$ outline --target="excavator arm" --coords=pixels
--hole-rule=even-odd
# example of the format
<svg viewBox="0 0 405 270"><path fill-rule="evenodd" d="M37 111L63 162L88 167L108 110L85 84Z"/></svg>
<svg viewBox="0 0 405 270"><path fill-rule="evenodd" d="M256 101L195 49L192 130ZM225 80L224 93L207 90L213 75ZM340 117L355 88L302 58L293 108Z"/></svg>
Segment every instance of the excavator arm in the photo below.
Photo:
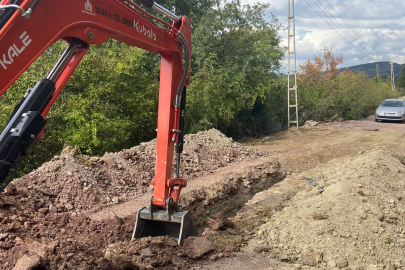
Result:
<svg viewBox="0 0 405 270"><path fill-rule="evenodd" d="M0 192L11 181L10 170L13 165L18 163L19 157L29 154L35 142L40 139L46 126L45 117L90 46L94 44L102 44L109 38L161 55L161 63L158 114L157 153L155 177L152 181L154 191L148 215L145 219L152 220L156 219L153 214L162 211L166 213L163 218L167 222L176 222L174 216L181 216L180 226L193 226L189 218L184 225L184 219L188 213L178 212L178 201L181 189L187 184L184 179L179 178L179 164L182 145L185 99L185 88L189 81L189 61L191 57L191 21L185 16L179 17L150 0L136 0L147 7L153 8L172 19L172 25L150 14L131 1L116 0L3 0L0 3L0 96L4 94L18 77L51 45L59 40L65 40L69 45L46 78L39 80L35 86L29 89L14 110L7 125L0 136ZM176 176L172 178L173 151L177 152L177 167ZM145 236L141 227L134 237ZM180 245L185 235L177 237Z"/></svg>

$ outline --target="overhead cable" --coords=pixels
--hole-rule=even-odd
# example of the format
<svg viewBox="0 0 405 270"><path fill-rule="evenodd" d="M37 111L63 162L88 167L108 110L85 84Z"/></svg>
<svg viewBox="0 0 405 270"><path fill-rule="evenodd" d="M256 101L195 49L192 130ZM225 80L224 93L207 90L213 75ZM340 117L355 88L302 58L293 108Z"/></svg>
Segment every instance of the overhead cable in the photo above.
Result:
<svg viewBox="0 0 405 270"><path fill-rule="evenodd" d="M317 9L313 6L306 0L304 0L318 15L319 16L328 24L331 29L332 29L337 33L345 40L357 50L368 58L373 59L372 57L361 50L355 45L351 42L344 36L332 25L319 13Z"/></svg>
<svg viewBox="0 0 405 270"><path fill-rule="evenodd" d="M338 29L341 30L344 35L355 44L365 51L366 51L371 57L374 53L360 42L341 25L338 20L337 21L333 16L323 4L318 0L315 0L321 5L316 4L321 11L322 9L323 14L327 16L334 25L337 26Z"/></svg>
<svg viewBox="0 0 405 270"><path fill-rule="evenodd" d="M342 20L356 36L375 52L380 55L384 55L376 50L361 38L350 26L342 17L330 3L328 0L325 0L329 5Z"/></svg>

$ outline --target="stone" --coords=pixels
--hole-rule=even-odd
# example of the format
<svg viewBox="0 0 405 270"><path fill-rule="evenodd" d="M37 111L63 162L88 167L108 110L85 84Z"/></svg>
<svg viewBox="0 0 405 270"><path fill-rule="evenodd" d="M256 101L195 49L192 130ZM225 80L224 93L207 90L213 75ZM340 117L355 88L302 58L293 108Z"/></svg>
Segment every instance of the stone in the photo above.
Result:
<svg viewBox="0 0 405 270"><path fill-rule="evenodd" d="M347 266L348 266L348 261L346 259L342 258L338 258L336 261L336 266L339 268L343 268Z"/></svg>
<svg viewBox="0 0 405 270"><path fill-rule="evenodd" d="M284 262L288 262L289 260L289 258L286 252L287 251L282 250L277 256L280 260Z"/></svg>
<svg viewBox="0 0 405 270"><path fill-rule="evenodd" d="M56 213L57 211L57 207L56 207L52 204L50 204L49 207L49 212L52 213Z"/></svg>
<svg viewBox="0 0 405 270"><path fill-rule="evenodd" d="M2 233L4 234L0 234L0 241L1 241L7 238L9 234L7 233Z"/></svg>
<svg viewBox="0 0 405 270"><path fill-rule="evenodd" d="M210 257L210 261L214 261L218 259L217 255L213 254L215 255L213 255Z"/></svg>
<svg viewBox="0 0 405 270"><path fill-rule="evenodd" d="M13 270L31 270L35 269L39 267L41 263L41 260L39 256L38 255L30 256L24 255L23 257L18 260Z"/></svg>
<svg viewBox="0 0 405 270"><path fill-rule="evenodd" d="M59 244L59 242L60 241L56 240L48 244L47 248L51 254L55 253L56 249Z"/></svg>
<svg viewBox="0 0 405 270"><path fill-rule="evenodd" d="M157 240L152 240L151 244L149 245L152 247L161 248L165 248L166 246L166 245L163 241L159 240L155 239Z"/></svg>
<svg viewBox="0 0 405 270"><path fill-rule="evenodd" d="M215 250L211 241L205 238L199 237L190 237L184 240L183 250L186 256L187 256L192 259L196 259L200 258L205 254L213 250Z"/></svg>
<svg viewBox="0 0 405 270"><path fill-rule="evenodd" d="M118 196L114 196L112 200L113 203L117 204L121 201L120 200Z"/></svg>
<svg viewBox="0 0 405 270"><path fill-rule="evenodd" d="M139 251L137 247L131 247L128 251L129 254L132 255L138 255L139 253Z"/></svg>
<svg viewBox="0 0 405 270"><path fill-rule="evenodd" d="M255 247L254 248L253 250L258 253L264 252L268 252L269 250L269 249L268 245L264 244L261 244Z"/></svg>
<svg viewBox="0 0 405 270"><path fill-rule="evenodd" d="M110 250L106 250L105 255L104 253L104 258L108 260L111 260L112 258L112 252Z"/></svg>
<svg viewBox="0 0 405 270"><path fill-rule="evenodd" d="M17 189L13 183L9 183L7 187L5 189L5 193L11 195L15 195L17 193Z"/></svg>
<svg viewBox="0 0 405 270"><path fill-rule="evenodd" d="M50 208L42 208L38 209L38 211L39 212L45 215L48 213L49 209Z"/></svg>
<svg viewBox="0 0 405 270"><path fill-rule="evenodd" d="M221 213L218 213L209 218L207 218L207 224L211 229L216 231L219 230L225 230L227 226L228 227L232 227L234 226L232 221L231 221Z"/></svg>
<svg viewBox="0 0 405 270"><path fill-rule="evenodd" d="M27 248L30 252L30 254L34 254L39 256L41 257L45 257L46 252L44 246L40 243L36 241L33 242L27 245Z"/></svg>
<svg viewBox="0 0 405 270"><path fill-rule="evenodd" d="M23 242L23 241L20 237L16 237L15 239L15 243L18 244L22 244Z"/></svg>
<svg viewBox="0 0 405 270"><path fill-rule="evenodd" d="M113 158L109 157L103 157L102 160L102 162L106 164L111 168L115 166L116 164Z"/></svg>
<svg viewBox="0 0 405 270"><path fill-rule="evenodd" d="M66 203L65 206L65 208L69 211L73 210L73 205L69 203Z"/></svg>
<svg viewBox="0 0 405 270"><path fill-rule="evenodd" d="M150 247L149 247L142 249L140 252L140 254L144 257L151 257L155 256L154 252L152 251Z"/></svg>
<svg viewBox="0 0 405 270"><path fill-rule="evenodd" d="M179 257L175 256L172 256L171 261L173 265L177 267L181 267L182 265L182 263Z"/></svg>
<svg viewBox="0 0 405 270"><path fill-rule="evenodd" d="M303 263L310 266L315 266L323 260L323 256L321 252L310 252L308 251L303 253L301 258Z"/></svg>

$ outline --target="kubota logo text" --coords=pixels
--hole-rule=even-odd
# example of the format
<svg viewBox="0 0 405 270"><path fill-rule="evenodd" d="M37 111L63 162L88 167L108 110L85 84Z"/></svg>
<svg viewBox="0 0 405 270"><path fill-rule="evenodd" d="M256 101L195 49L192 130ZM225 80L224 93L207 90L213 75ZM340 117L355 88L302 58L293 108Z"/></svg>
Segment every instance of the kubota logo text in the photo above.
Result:
<svg viewBox="0 0 405 270"><path fill-rule="evenodd" d="M134 26L139 33L143 33L146 36L154 40L155 42L156 40L156 35L157 34L153 33L152 29L148 30L146 29L144 25L140 25L139 22L138 22L134 20Z"/></svg>
<svg viewBox="0 0 405 270"><path fill-rule="evenodd" d="M0 59L0 64L6 71L7 69L7 65L11 65L14 61L14 59L18 57L32 41L25 31L20 36L20 42L9 47L7 53L4 53Z"/></svg>

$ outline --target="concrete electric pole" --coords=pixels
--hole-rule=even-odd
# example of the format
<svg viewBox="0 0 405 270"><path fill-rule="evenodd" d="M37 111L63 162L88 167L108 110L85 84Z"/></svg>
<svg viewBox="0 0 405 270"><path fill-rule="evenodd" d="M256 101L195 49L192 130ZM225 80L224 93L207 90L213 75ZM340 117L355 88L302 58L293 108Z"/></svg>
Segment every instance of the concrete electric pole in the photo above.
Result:
<svg viewBox="0 0 405 270"><path fill-rule="evenodd" d="M297 129L299 125L298 114L297 84L297 75L296 54L295 31L295 19L294 4L294 0L289 0L288 15L288 52L287 50L288 57L288 128L290 128L290 124L296 125ZM292 31L290 30L292 26Z"/></svg>
<svg viewBox="0 0 405 270"><path fill-rule="evenodd" d="M376 64L376 76L378 80L379 78L379 73L378 64Z"/></svg>
<svg viewBox="0 0 405 270"><path fill-rule="evenodd" d="M393 65L394 64L392 58L391 61L391 78L392 90L394 93L396 89L395 86L395 76L394 72Z"/></svg>

